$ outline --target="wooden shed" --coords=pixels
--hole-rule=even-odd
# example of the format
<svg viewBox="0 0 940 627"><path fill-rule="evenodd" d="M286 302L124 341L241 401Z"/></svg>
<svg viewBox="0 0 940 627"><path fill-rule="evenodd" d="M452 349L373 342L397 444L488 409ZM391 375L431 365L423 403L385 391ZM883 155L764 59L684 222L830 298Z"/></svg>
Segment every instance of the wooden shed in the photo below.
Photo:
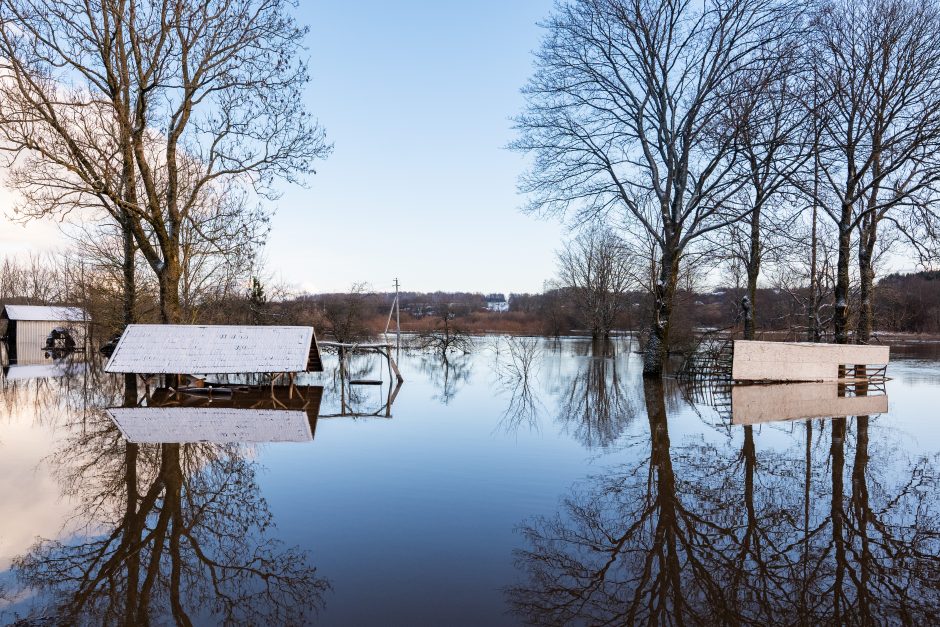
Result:
<svg viewBox="0 0 940 627"><path fill-rule="evenodd" d="M40 363L43 358L43 349L50 334L55 328L65 329L78 349L84 346L90 319L85 309L74 307L22 305L7 304L0 312L0 331L6 339L10 353L10 359L20 363Z"/></svg>
<svg viewBox="0 0 940 627"><path fill-rule="evenodd" d="M247 374L252 373L275 374L323 370L313 327L302 326L200 325L172 325L135 324L127 326L105 368L105 372L148 375L163 374Z"/></svg>

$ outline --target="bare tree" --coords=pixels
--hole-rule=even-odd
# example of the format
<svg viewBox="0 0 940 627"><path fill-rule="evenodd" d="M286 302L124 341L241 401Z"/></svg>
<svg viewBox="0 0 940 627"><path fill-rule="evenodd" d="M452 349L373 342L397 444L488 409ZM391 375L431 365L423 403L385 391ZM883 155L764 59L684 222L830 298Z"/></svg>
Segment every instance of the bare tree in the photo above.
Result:
<svg viewBox="0 0 940 627"><path fill-rule="evenodd" d="M728 250L729 256L744 269L746 277L746 300L742 304L745 339L755 339L757 316L757 289L763 257L772 233L790 221L787 215L774 216L767 214L782 209L793 178L810 158L808 124L809 117L800 92L800 44L794 32L791 37L775 40L761 56L761 61L742 74L739 89L729 94L724 124L733 130L737 128L736 142L742 157L739 168L747 183L736 200L732 213L744 212L742 219L731 221L720 241ZM783 224L775 224L777 217Z"/></svg>
<svg viewBox="0 0 940 627"><path fill-rule="evenodd" d="M469 354L472 350L474 345L473 340L469 333L462 328L455 322L460 308L458 304L443 300L434 306L434 314L430 319L428 327L414 338L414 345L423 350L430 350L439 354L446 366L448 359L448 354L454 352L465 355Z"/></svg>
<svg viewBox="0 0 940 627"><path fill-rule="evenodd" d="M368 305L367 301L370 290L366 283L360 282L353 284L347 294L336 296L332 295L326 298L322 311L327 333L340 343L350 343L362 340L369 337L370 333L367 325Z"/></svg>
<svg viewBox="0 0 940 627"><path fill-rule="evenodd" d="M756 63L769 40L780 37L781 25L792 25L781 5L763 0L707 0L702 3L635 0L580 0L562 5L545 26L547 33L536 59L536 71L525 90L528 108L516 121L522 135L512 146L535 155L535 165L520 186L532 196L531 211L565 214L574 209L581 220L601 218L613 210L621 211L654 239L659 252L659 268L643 373L661 375L669 343L669 331L680 261L690 243L737 218L720 211L745 183L735 167L737 156L736 129L716 129L727 94L737 88L740 77Z"/></svg>
<svg viewBox="0 0 940 627"><path fill-rule="evenodd" d="M608 339L619 314L624 309L625 293L636 286L625 246L610 229L593 225L568 243L558 254L559 274L560 283L565 287L576 308L590 327L593 339Z"/></svg>
<svg viewBox="0 0 940 627"><path fill-rule="evenodd" d="M819 75L819 86L823 93L817 113L820 118L823 183L835 197L837 204L821 206L837 227L839 239L835 296L834 329L836 343L849 342L850 261L853 234L859 230L860 314L858 342L867 342L871 331L871 293L874 282L873 256L879 223L898 209L916 202L940 176L940 169L934 155L940 144L940 48L935 37L940 27L940 9L930 0L837 0L824 3L816 14L812 62Z"/></svg>
<svg viewBox="0 0 940 627"><path fill-rule="evenodd" d="M28 209L38 215L56 214L80 208L104 208L129 235L157 277L163 322L181 322L180 284L183 279L183 234L188 223L208 242L221 242L220 234L203 229L193 215L233 186L246 191L226 207L235 226L250 218L253 198L275 198L274 182L279 179L294 181L313 171L313 161L326 156L330 149L317 122L306 112L301 98L309 76L298 55L305 31L290 17L290 0L209 0L203 3L111 0L89 3L76 0L6 0L1 3L0 53L4 76L0 84L0 131L17 175L15 187L36 201Z"/></svg>

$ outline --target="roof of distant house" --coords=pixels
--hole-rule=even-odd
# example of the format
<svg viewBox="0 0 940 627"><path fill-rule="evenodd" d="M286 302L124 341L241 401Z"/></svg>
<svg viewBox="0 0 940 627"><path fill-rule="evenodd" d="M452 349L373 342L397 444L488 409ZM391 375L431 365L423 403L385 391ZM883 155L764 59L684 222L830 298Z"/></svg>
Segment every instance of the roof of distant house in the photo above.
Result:
<svg viewBox="0 0 940 627"><path fill-rule="evenodd" d="M105 369L109 373L160 374L214 374L303 372L307 370L311 355L311 344L315 341L313 328L304 326L159 325L136 324L126 328Z"/></svg>
<svg viewBox="0 0 940 627"><path fill-rule="evenodd" d="M52 306L21 305L8 304L3 307L8 320L43 321L58 321L83 322L91 320L83 308L76 307Z"/></svg>

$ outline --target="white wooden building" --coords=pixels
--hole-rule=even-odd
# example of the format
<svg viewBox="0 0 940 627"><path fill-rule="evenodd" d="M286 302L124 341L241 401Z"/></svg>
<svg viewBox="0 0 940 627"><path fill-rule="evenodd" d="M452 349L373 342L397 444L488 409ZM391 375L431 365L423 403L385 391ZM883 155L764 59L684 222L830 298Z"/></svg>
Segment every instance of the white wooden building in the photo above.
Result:
<svg viewBox="0 0 940 627"><path fill-rule="evenodd" d="M50 333L57 328L64 328L75 342L75 346L79 348L84 347L90 318L84 309L75 307L22 305L7 304L0 312L0 331L6 339L10 353L10 358L20 364L43 362L43 348Z"/></svg>

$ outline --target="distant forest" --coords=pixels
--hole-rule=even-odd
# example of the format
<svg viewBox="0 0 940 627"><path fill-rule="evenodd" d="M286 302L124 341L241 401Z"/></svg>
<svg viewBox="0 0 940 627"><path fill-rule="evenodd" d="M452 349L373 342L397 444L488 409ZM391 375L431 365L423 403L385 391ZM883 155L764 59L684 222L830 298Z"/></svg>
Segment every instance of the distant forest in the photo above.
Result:
<svg viewBox="0 0 940 627"><path fill-rule="evenodd" d="M375 336L396 323L390 315L395 294L374 292L361 283L344 293L298 294L252 279L247 289L228 284L224 289L200 292L185 322L207 324L313 324L322 340L357 341ZM400 293L400 318L403 331L421 333L448 326L462 333L502 333L553 336L576 334L592 335L591 308L583 306L591 296L575 287L549 287L541 294L489 294L466 292ZM121 295L109 277L63 257L33 258L21 263L7 258L0 265L0 304L67 304L85 307L93 321L93 336L103 342L124 328L120 313ZM907 274L888 274L875 285L873 306L878 333L940 334L940 270ZM707 329L742 330L742 303L746 287L705 290L679 289L669 351L681 352L694 343L696 332ZM779 339L804 340L808 324L805 305L808 289L758 288L758 334L771 333ZM653 305L649 292L633 290L609 297L621 301L610 307L615 313L613 332L641 332ZM157 322L160 313L155 284L141 283L137 296L139 322ZM831 339L831 301L820 306L824 340Z"/></svg>
<svg viewBox="0 0 940 627"><path fill-rule="evenodd" d="M537 294L507 294L508 311L502 312L487 309L488 300L492 306L495 295L463 292L400 293L401 327L406 331L422 331L439 323L447 315L460 330L473 333L497 332L553 336L591 333L590 325L577 301L578 297L571 288L556 288ZM346 339L378 333L385 329L394 294L376 293L334 293L302 296L271 304L269 315L277 319L294 319L298 316L314 320L319 333ZM940 270L907 274L890 274L879 281L874 292L874 308L878 325L875 333L940 334ZM672 342L672 350L681 350L693 340L693 332L705 329L725 329L740 330L743 323L740 303L747 290L743 288L717 288L709 292L678 291ZM805 312L806 290L764 289L757 290L757 300L760 304L758 329L797 340L804 340L808 323ZM640 332L648 319L652 301L649 293L634 291L620 296L624 300L614 328L622 332ZM823 316L831 307L823 305Z"/></svg>

